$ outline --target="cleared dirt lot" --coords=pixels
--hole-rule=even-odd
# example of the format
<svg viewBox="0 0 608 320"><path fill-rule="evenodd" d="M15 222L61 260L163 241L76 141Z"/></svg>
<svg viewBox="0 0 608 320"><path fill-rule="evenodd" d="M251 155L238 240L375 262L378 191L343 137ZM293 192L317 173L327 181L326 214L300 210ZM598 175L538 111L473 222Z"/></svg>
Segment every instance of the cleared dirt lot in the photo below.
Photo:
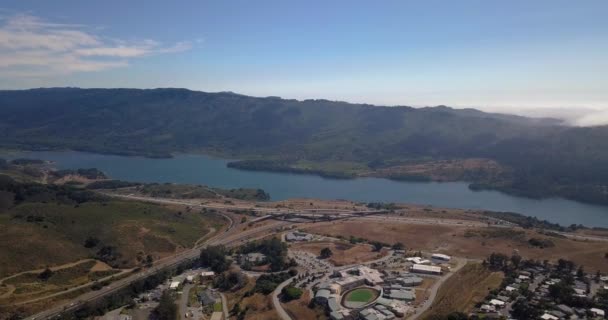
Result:
<svg viewBox="0 0 608 320"><path fill-rule="evenodd" d="M441 252L452 255L470 258L484 259L493 252L498 252L511 255L516 248L523 257L531 259L555 261L560 258L571 260L580 265L590 272L600 271L608 273L608 260L604 257L608 250L608 242L594 241L580 241L555 237L550 237L531 230L498 228L470 227L455 225L425 225L375 221L353 221L336 222L308 225L307 231L320 234L348 237L352 236L389 243L402 242L408 249ZM556 245L543 249L531 246L528 242L530 238L549 239Z"/></svg>
<svg viewBox="0 0 608 320"><path fill-rule="evenodd" d="M363 244L354 245L349 243L323 242L310 242L306 243L292 244L291 249L306 251L318 256L323 248L329 248L334 254L328 259L333 265L340 266L360 263L380 258L388 254L385 250L378 252L374 252L371 245Z"/></svg>

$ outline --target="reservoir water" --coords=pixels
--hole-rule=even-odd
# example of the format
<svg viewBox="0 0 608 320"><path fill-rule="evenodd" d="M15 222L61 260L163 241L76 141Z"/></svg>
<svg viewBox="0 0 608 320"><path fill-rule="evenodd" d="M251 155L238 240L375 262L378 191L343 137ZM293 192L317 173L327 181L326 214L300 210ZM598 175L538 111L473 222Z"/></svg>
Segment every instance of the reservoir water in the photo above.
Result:
<svg viewBox="0 0 608 320"><path fill-rule="evenodd" d="M327 179L318 176L281 173L244 171L225 167L228 160L214 158L202 155L178 155L169 159L156 159L107 155L68 151L61 152L29 152L18 155L22 157L55 161L58 168L98 168L114 179L142 182L167 182L197 184L226 188L235 188L242 187L263 189L270 194L273 200L296 198L343 199L368 202L395 202L420 204L451 208L480 209L514 212L566 225L577 224L599 227L608 227L608 207L585 204L560 198L543 199L539 200L512 196L496 191L470 191L467 183L459 182L438 183L430 182L403 182L377 178L362 178L350 180Z"/></svg>

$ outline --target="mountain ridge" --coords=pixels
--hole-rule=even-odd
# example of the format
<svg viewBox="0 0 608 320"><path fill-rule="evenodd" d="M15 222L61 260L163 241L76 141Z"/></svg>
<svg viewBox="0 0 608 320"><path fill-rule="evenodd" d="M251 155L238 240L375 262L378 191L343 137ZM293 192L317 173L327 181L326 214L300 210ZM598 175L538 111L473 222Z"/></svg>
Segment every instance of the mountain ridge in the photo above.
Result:
<svg viewBox="0 0 608 320"><path fill-rule="evenodd" d="M492 188L528 196L562 196L588 202L608 204L608 170L603 168L608 161L608 126L588 127L570 127L551 119L541 119L483 112L475 109L455 109L443 106L424 108L376 106L325 100L300 100L271 97L252 97L229 92L209 93L184 89L106 89L47 88L39 89L0 91L0 146L27 149L53 148L130 155L165 157L177 152L205 152L243 159L272 161L271 165L255 162L255 166L271 170L275 165L282 170L301 169L315 173L362 175L377 175L379 170L392 173L391 168L411 168L412 163L430 163L435 170L441 169L440 163L447 160L488 159L496 162L505 169L490 175L482 170L467 172L463 177L477 188ZM421 178L408 171L389 178Z"/></svg>

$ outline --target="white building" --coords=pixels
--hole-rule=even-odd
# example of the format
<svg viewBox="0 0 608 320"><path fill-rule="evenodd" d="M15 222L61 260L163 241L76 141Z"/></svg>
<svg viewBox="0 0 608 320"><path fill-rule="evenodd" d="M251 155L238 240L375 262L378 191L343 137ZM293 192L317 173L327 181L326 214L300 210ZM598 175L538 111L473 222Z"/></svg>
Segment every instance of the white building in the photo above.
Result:
<svg viewBox="0 0 608 320"><path fill-rule="evenodd" d="M174 281L170 283L170 287L169 288L173 290L177 290L178 286L179 288L180 282L178 281Z"/></svg>
<svg viewBox="0 0 608 320"><path fill-rule="evenodd" d="M336 281L335 283L339 285L341 289L342 293L356 287L360 286L364 284L365 284L365 278L361 276L347 276Z"/></svg>
<svg viewBox="0 0 608 320"><path fill-rule="evenodd" d="M256 252L252 252L254 253L250 253L242 255L241 259L241 263L247 262L254 263L258 263L263 262L266 258L266 256L264 254Z"/></svg>
<svg viewBox="0 0 608 320"><path fill-rule="evenodd" d="M494 306L497 307L501 308L505 306L506 303L503 301L496 299L491 299L489 303Z"/></svg>
<svg viewBox="0 0 608 320"><path fill-rule="evenodd" d="M411 262L412 262L415 264L428 264L432 262L429 260L424 259L420 257L410 257L406 258L406 261Z"/></svg>
<svg viewBox="0 0 608 320"><path fill-rule="evenodd" d="M424 265L419 264L415 264L411 267L411 271L417 273L422 273L439 275L443 273L441 267Z"/></svg>
<svg viewBox="0 0 608 320"><path fill-rule="evenodd" d="M480 307L481 312L490 313L496 312L496 308L494 306L486 304L485 304Z"/></svg>
<svg viewBox="0 0 608 320"><path fill-rule="evenodd" d="M286 234L285 239L285 240L290 242L301 241L311 241L313 238L314 237L310 234L299 232L290 232Z"/></svg>
<svg viewBox="0 0 608 320"><path fill-rule="evenodd" d="M591 308L589 311L594 314L594 316L600 317L604 318L605 316L605 311L601 309L595 308Z"/></svg>
<svg viewBox="0 0 608 320"><path fill-rule="evenodd" d="M445 261L450 261L451 259L451 257L447 255L443 254L442 254L437 253L432 255L432 259L440 260Z"/></svg>
<svg viewBox="0 0 608 320"><path fill-rule="evenodd" d="M540 318L544 320L559 320L559 318L555 316L548 313L544 313Z"/></svg>

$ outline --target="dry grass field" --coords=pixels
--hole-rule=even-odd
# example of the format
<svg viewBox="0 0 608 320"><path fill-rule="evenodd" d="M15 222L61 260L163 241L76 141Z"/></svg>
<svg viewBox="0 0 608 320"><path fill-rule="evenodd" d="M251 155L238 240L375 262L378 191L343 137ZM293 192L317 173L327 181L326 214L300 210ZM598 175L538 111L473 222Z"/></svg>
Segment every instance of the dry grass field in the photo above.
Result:
<svg viewBox="0 0 608 320"><path fill-rule="evenodd" d="M492 272L487 269L478 263L469 263L456 273L449 278L440 288L434 301L430 309L421 316L421 319L430 319L434 316L444 316L452 312L462 312L466 313L470 312L476 303L484 299L491 290L499 286L504 276L501 272Z"/></svg>
<svg viewBox="0 0 608 320"><path fill-rule="evenodd" d="M64 303L79 296L84 293L88 292L91 288L82 288L84 289L77 290L64 294L52 297L52 298L42 300L17 306L11 305L4 305L0 304L0 320L11 319L15 318L8 318L9 315L20 315L24 318L28 315L48 309L59 304Z"/></svg>
<svg viewBox="0 0 608 320"><path fill-rule="evenodd" d="M365 262L383 257L388 253L384 250L379 252L374 252L371 245L361 244L354 245L349 243L323 242L310 242L306 243L292 244L291 249L306 251L318 256L323 248L328 248L334 253L328 260L333 264L337 266L341 266Z"/></svg>
<svg viewBox="0 0 608 320"><path fill-rule="evenodd" d="M137 266L138 258L143 259L149 254L157 259L192 246L199 239L209 233L212 228L218 230L225 224L224 220L217 217L181 210L170 209L159 205L122 201L90 202L75 206L50 203L30 203L20 205L0 214L0 278L19 272L60 265L95 256L101 247L114 247L116 259L112 262L113 266L123 268ZM98 239L99 243L89 249L83 245L89 236Z"/></svg>
<svg viewBox="0 0 608 320"><path fill-rule="evenodd" d="M470 258L484 259L494 252L498 252L511 255L516 248L524 258L555 261L560 258L569 259L591 272L597 270L608 272L608 261L604 256L608 251L608 242L600 241L581 241L544 235L532 230L477 227L467 227L463 225L452 225L410 224L378 221L374 222L353 220L344 222L318 223L307 226L307 230L314 233L348 237L352 236L389 243L402 242L408 249L448 253L446 254ZM528 242L530 238L549 239L556 245L548 248L532 247Z"/></svg>

